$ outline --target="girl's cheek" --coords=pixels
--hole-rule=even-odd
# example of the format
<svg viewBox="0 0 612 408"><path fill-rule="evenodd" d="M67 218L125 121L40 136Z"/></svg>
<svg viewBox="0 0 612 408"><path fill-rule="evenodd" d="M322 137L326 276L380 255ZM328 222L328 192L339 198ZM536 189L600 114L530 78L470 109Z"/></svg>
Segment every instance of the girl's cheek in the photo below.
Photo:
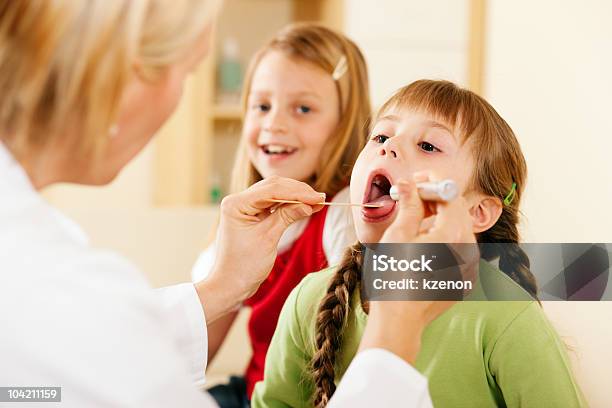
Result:
<svg viewBox="0 0 612 408"><path fill-rule="evenodd" d="M245 123L243 127L243 137L248 141L249 145L255 146L258 144L259 132L260 128L256 121L252 120L253 119L246 118Z"/></svg>
<svg viewBox="0 0 612 408"><path fill-rule="evenodd" d="M248 154L249 159L254 163L258 161L259 142L258 144L259 133L258 128L254 126L245 121L241 138L246 141L246 150Z"/></svg>
<svg viewBox="0 0 612 408"><path fill-rule="evenodd" d="M365 170L367 159L364 154L366 150L363 150L358 157L353 168L352 175L351 173L350 190L351 200L356 202L360 202L361 197L359 196L364 188L366 173L365 175Z"/></svg>
<svg viewBox="0 0 612 408"><path fill-rule="evenodd" d="M366 165L376 158L377 154L377 147L374 145L372 145L368 142L363 149L357 159L358 163L364 163L361 165Z"/></svg>

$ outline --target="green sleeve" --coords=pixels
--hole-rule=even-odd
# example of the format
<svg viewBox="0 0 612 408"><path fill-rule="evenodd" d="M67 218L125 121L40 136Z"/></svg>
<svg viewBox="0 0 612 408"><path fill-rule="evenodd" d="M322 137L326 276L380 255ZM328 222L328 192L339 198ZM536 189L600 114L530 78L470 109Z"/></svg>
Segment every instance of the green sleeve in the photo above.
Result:
<svg viewBox="0 0 612 408"><path fill-rule="evenodd" d="M308 374L309 370L310 357L306 352L306 347L300 325L301 320L298 314L297 307L301 289L304 285L304 280L291 293L283 306L274 335L267 353L264 372L264 380L257 383L253 393L251 403L253 408L268 407L302 407L311 406L310 401L313 390L312 383Z"/></svg>
<svg viewBox="0 0 612 408"><path fill-rule="evenodd" d="M573 376L569 360L565 351L566 347L560 339L539 305L533 302L520 313L507 327L494 344L489 361L489 367L508 407L587 407L582 394Z"/></svg>

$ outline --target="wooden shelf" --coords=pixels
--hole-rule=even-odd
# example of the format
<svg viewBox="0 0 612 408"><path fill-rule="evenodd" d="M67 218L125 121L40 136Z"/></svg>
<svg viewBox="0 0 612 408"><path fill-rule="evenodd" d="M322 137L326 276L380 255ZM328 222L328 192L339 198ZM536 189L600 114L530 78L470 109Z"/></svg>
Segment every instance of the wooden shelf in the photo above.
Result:
<svg viewBox="0 0 612 408"><path fill-rule="evenodd" d="M234 121L232 120L240 121L242 117L242 109L240 105L236 104L217 104L213 106L212 114L213 120L225 120Z"/></svg>

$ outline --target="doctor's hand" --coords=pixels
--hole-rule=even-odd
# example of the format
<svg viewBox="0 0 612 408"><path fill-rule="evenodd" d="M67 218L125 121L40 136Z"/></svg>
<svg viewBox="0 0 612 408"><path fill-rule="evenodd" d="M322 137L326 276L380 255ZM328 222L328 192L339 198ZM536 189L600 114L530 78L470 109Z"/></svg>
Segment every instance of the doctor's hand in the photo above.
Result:
<svg viewBox="0 0 612 408"><path fill-rule="evenodd" d="M433 178L426 172L414 173L412 180L399 180L396 184L399 196L398 207L398 213L392 224L386 229L380 242L397 243L476 243L476 239L472 225L473 221L469 212L469 205L461 195L449 202L439 201L425 201L420 198L416 184L429 181Z"/></svg>
<svg viewBox="0 0 612 408"><path fill-rule="evenodd" d="M284 231L294 222L309 216L323 207L316 204L325 201L325 194L314 191L308 184L291 179L272 176L255 184L243 192L225 197L221 204L219 225L217 235L217 251L215 264L208 278L195 285L205 312L207 323L210 323L236 307L244 300L253 294L267 277L273 267L277 254L278 243ZM271 202L272 199L299 201L304 204L282 204Z"/></svg>
<svg viewBox="0 0 612 408"><path fill-rule="evenodd" d="M472 220L467 203L463 197L459 197L449 202L425 203L420 197L416 187L416 182L425 181L422 175L417 175L415 180L397 182L400 199L398 203L399 210L395 220L384 233L380 241L385 243L445 244L454 254L462 279L474 281L477 276L480 256L472 226ZM370 301L368 322L362 338L360 350L371 348L384 348L399 356L409 363L413 364L420 349L422 333L430 323L454 305L455 301L427 300L408 300L404 301ZM406 245L406 251L410 251L410 246ZM426 220L428 213L433 215Z"/></svg>
<svg viewBox="0 0 612 408"><path fill-rule="evenodd" d="M397 185L400 198L397 204L398 208L398 213L394 221L385 231L379 242L384 243L431 244L441 244L424 246L432 251L440 252L437 257L442 259L447 248L457 261L456 265L463 281L476 281L480 255L479 249L473 227L473 220L468 203L464 197L460 196L448 202L440 201L435 202L422 200L418 194L417 183L431 180L427 172L415 173L412 180L398 180ZM414 245L414 249L422 251L415 256L421 256L424 245ZM410 245L406 245L407 252L411 249Z"/></svg>

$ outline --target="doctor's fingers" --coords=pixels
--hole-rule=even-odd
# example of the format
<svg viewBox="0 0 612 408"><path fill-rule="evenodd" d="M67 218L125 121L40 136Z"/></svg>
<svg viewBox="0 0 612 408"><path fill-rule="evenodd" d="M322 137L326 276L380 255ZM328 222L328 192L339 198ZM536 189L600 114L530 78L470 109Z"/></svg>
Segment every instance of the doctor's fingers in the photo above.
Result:
<svg viewBox="0 0 612 408"><path fill-rule="evenodd" d="M290 224L310 216L314 211L314 207L306 204L283 204L275 209L274 212L268 215L261 223L262 232L277 245L282 235Z"/></svg>
<svg viewBox="0 0 612 408"><path fill-rule="evenodd" d="M399 180L396 184L399 197L396 205L398 206L398 213L395 219L383 235L381 242L409 242L415 238L420 229L421 222L423 219L425 212L424 204L418 193L415 181L411 180Z"/></svg>
<svg viewBox="0 0 612 408"><path fill-rule="evenodd" d="M462 196L445 203L442 202L437 204L437 213L433 220L433 225L430 229L427 235L434 237L440 242L451 243L460 243L464 242L469 243L475 242L475 236L473 232L473 223L471 215L469 211L469 206L466 200Z"/></svg>
<svg viewBox="0 0 612 408"><path fill-rule="evenodd" d="M432 215L422 220L420 225L418 234L421 235L426 233L434 226L435 220L435 215Z"/></svg>
<svg viewBox="0 0 612 408"><path fill-rule="evenodd" d="M246 190L240 193L234 194L225 198L222 203L222 210L234 215L239 214L250 216L256 216L277 205L273 200L284 200L299 201L312 207L313 212L319 211L321 207L315 204L325 201L325 194L317 192L307 184L291 179L276 176L272 176L253 185Z"/></svg>

